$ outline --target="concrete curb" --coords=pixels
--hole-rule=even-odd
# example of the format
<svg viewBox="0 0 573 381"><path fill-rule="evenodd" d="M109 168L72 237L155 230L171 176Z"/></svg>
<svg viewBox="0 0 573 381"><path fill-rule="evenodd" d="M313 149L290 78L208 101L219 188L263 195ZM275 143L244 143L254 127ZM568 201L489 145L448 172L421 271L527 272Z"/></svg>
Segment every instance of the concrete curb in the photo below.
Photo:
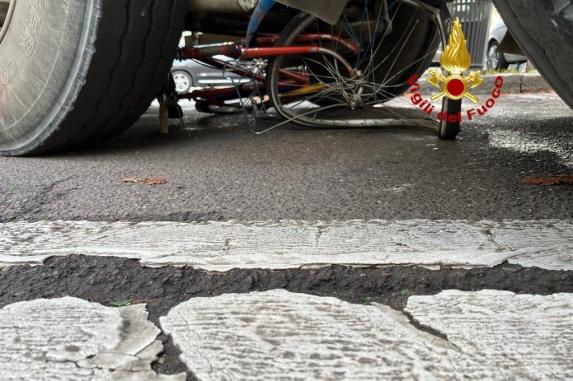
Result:
<svg viewBox="0 0 573 381"><path fill-rule="evenodd" d="M553 90L550 84L539 74L511 74L484 75L484 82L476 89L471 92L480 95L489 94L495 86L496 77L501 76L504 80L503 93L508 94L514 94L538 92L552 92ZM426 82L425 78L420 79L421 91L422 94L433 94L437 90Z"/></svg>

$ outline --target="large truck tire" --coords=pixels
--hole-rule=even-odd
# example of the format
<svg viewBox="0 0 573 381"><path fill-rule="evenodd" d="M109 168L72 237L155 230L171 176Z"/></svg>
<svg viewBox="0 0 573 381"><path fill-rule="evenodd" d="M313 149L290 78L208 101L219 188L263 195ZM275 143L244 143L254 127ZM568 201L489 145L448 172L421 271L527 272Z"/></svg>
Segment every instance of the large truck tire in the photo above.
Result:
<svg viewBox="0 0 573 381"><path fill-rule="evenodd" d="M11 0L0 36L0 155L17 156L37 154L94 144L117 134L132 125L143 113L165 85L183 27L188 0Z"/></svg>
<svg viewBox="0 0 573 381"><path fill-rule="evenodd" d="M520 47L528 56L539 71L568 105L573 109L573 0L548 1L530 0L494 0L497 9Z"/></svg>

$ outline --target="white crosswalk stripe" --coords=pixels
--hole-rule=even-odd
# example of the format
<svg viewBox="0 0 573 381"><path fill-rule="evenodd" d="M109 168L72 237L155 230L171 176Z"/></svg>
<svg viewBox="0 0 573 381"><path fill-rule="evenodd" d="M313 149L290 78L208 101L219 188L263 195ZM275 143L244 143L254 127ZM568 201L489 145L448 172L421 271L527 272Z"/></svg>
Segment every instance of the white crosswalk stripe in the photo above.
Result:
<svg viewBox="0 0 573 381"><path fill-rule="evenodd" d="M88 380L181 381L186 379L184 374L170 376L157 374L151 366L163 349L163 344L156 338L161 331L149 321L145 305L137 305L119 308L112 308L74 298L67 297L59 299L42 299L12 304L0 309L0 335L4 339L0 341L0 380Z"/></svg>
<svg viewBox="0 0 573 381"><path fill-rule="evenodd" d="M505 262L552 270L573 270L573 222L553 220L533 221L476 222L416 220L386 221L319 222L314 223L297 221L240 223L228 222L190 223L154 222L137 223L121 222L114 223L100 222L49 221L32 223L17 222L0 224L0 267L21 264L40 264L48 257L75 254L99 256L112 256L140 259L144 266L188 265L212 271L225 271L235 268L258 268L279 269L313 267L333 264L362 266L417 265L431 267L446 265L465 267L492 266Z"/></svg>
<svg viewBox="0 0 573 381"><path fill-rule="evenodd" d="M266 292L247 294L230 294L209 298L194 298L175 307L161 321L162 328L171 335L183 354L181 358L201 381L212 381L226 379L259 380L417 380L453 380L570 379L573 375L570 359L573 354L573 341L571 335L573 308L573 294L537 295L516 295L510 292L488 290L479 292L446 291L436 296L410 297L407 308L408 316L420 326L413 325L405 315L386 306L350 304L337 299L290 293L281 289Z"/></svg>

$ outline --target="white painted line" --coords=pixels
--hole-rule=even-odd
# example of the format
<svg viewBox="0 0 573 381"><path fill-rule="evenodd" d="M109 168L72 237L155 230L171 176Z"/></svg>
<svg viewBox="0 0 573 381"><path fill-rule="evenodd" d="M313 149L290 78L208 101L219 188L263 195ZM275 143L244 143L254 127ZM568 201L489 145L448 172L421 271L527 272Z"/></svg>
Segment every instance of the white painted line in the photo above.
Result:
<svg viewBox="0 0 573 381"><path fill-rule="evenodd" d="M140 305L121 308L111 308L79 299L66 297L67 298L47 300L43 299L9 305L0 310L0 380L129 380L152 381L181 381L187 379L184 374L170 376L158 375L152 370L151 365L164 348L161 342L156 340L160 330L147 320L147 313L144 305Z"/></svg>
<svg viewBox="0 0 573 381"><path fill-rule="evenodd" d="M320 266L333 264L362 266L409 265L433 266L448 265L464 267L493 266L508 261L512 263L552 270L573 270L573 224L569 221L546 220L542 221L469 222L457 221L404 220L400 221L358 221L311 223L297 221L240 223L228 222L191 223L151 222L140 223L72 222L63 221L28 223L21 222L0 224L0 266L20 264L40 264L48 257L75 254L122 257L140 259L144 266L188 265L212 271L225 271L235 268L255 268L282 269Z"/></svg>
<svg viewBox="0 0 573 381"><path fill-rule="evenodd" d="M444 342L412 327L405 317L387 307L353 305L334 298L325 298L277 290L261 293L231 294L210 298L194 298L173 308L167 316L160 319L162 329L171 336L182 352L181 359L200 381L239 380L352 380L360 381L379 380L456 379L456 372L449 367L447 353L451 346Z"/></svg>
<svg viewBox="0 0 573 381"><path fill-rule="evenodd" d="M496 379L505 380L517 379L542 380L573 380L573 294L556 294L547 296L535 295L516 295L510 292L485 290L478 292L446 291L434 296L415 296L409 298L406 310L418 324L429 327L447 337L449 342L463 353L472 354L479 363L459 363L468 375L478 375L482 364L487 364L497 369Z"/></svg>
<svg viewBox="0 0 573 381"><path fill-rule="evenodd" d="M303 380L449 380L572 379L571 359L573 355L573 293L548 296L517 295L507 292L489 291L474 293L446 292L435 297L409 298L408 312L425 326L447 335L447 339L431 334L412 325L406 315L381 305L370 306L350 304L339 300L275 290L269 292L245 294L230 294L209 298L194 298L173 308L166 317L160 318L162 329L173 337L174 342L182 351L181 359L200 381L212 381L225 379L258 380L298 379Z"/></svg>

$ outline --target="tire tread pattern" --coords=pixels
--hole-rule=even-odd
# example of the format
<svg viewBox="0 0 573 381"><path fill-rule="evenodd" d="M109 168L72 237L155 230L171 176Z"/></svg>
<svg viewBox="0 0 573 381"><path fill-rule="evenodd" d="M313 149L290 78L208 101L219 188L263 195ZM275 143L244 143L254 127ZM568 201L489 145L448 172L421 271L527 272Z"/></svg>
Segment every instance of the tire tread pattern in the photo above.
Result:
<svg viewBox="0 0 573 381"><path fill-rule="evenodd" d="M187 2L183 0L102 0L102 7L93 57L83 86L73 108L63 122L53 134L29 154L36 154L95 144L118 134L126 129L138 120L161 90L165 84L183 26Z"/></svg>

